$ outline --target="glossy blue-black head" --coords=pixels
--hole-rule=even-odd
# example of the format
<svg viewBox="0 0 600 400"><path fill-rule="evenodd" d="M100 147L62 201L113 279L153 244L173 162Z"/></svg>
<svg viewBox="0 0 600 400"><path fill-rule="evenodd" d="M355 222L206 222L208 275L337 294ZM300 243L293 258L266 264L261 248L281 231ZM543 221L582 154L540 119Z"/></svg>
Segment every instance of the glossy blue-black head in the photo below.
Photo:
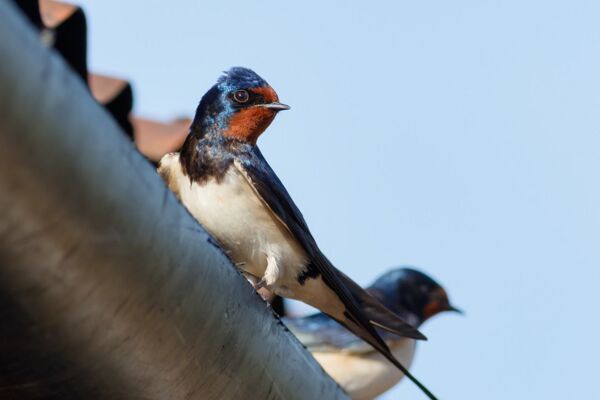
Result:
<svg viewBox="0 0 600 400"><path fill-rule="evenodd" d="M233 67L226 71L218 78L217 84L226 90L238 90L256 88L269 86L267 82L252 70L242 67Z"/></svg>
<svg viewBox="0 0 600 400"><path fill-rule="evenodd" d="M446 291L435 281L430 277L420 271L410 268L405 267L393 269L387 272L376 280L367 290L391 310L396 312L407 311L417 316L421 323L439 313L445 311L449 311L462 312L450 304Z"/></svg>
<svg viewBox="0 0 600 400"><path fill-rule="evenodd" d="M222 75L214 86L203 96L197 109L195 118L192 124L192 133L200 135L212 133L255 144L260 134L270 125L278 111L290 109L287 105L281 104L276 93L267 82L253 71L242 67L233 67Z"/></svg>

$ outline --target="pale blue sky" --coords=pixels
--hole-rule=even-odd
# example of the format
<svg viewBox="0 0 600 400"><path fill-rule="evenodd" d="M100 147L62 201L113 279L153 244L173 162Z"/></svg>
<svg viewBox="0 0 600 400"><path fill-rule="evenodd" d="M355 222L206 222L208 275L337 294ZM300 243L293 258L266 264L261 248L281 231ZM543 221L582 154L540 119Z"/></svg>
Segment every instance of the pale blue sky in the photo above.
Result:
<svg viewBox="0 0 600 400"><path fill-rule="evenodd" d="M426 324L423 331L431 340L420 345L413 371L442 399L597 399L599 366L600 214L600 3L596 1L458 1L320 2L212 1L88 1L83 1L90 28L90 65L94 71L123 76L133 81L137 113L159 119L193 114L198 101L223 70L234 65L249 66L269 81L292 111L282 113L258 143L303 212L321 247L334 263L364 286L389 267L407 263L421 268L445 285L456 305L467 310L467 316L443 315ZM383 398L415 399L424 397L407 380Z"/></svg>

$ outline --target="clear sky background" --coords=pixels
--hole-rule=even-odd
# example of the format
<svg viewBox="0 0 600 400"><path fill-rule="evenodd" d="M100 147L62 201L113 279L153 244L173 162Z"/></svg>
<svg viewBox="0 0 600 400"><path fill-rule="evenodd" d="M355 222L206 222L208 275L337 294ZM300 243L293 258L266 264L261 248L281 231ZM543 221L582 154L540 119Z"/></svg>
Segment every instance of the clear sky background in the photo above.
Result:
<svg viewBox="0 0 600 400"><path fill-rule="evenodd" d="M126 77L134 83L136 113L161 120L192 114L200 98L224 69L238 64L252 68L270 83L293 109L280 114L258 144L300 207L322 249L339 268L365 286L391 266L408 264L420 267L442 283L467 316L441 315L426 324L423 331L431 340L420 345L413 371L442 399L597 399L599 395L600 281L600 5L599 1L421 1L357 2L178 1L81 1L87 13L90 31L90 66L94 71ZM416 399L424 397L406 380L383 399Z"/></svg>

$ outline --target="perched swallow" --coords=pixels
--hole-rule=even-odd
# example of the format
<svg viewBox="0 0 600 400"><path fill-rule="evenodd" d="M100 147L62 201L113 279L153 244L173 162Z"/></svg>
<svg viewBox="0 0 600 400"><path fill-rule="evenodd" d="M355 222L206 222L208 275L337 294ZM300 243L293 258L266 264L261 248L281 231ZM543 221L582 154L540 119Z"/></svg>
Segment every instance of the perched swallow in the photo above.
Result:
<svg viewBox="0 0 600 400"><path fill-rule="evenodd" d="M235 67L227 71L201 99L188 135L180 152L167 154L161 160L158 171L170 188L193 215L219 243L233 261L257 288L265 287L275 294L302 301L320 310L366 341L400 369L405 369L394 357L375 329L382 328L397 335L419 339L426 339L418 330L389 310L343 273L334 267L318 247L302 215L279 179L269 165L256 145L258 138L271 123L279 111L288 110L288 106L280 103L276 93L266 81L247 68ZM428 391L419 382L415 382L425 391Z"/></svg>
<svg viewBox="0 0 600 400"><path fill-rule="evenodd" d="M330 376L339 383L352 399L357 400L371 399L383 393L400 381L404 374L389 364L386 359L376 352L366 343L340 326L322 312L303 318L283 318L284 322L289 328L310 351ZM417 327L433 316L444 311L462 312L450 304L447 294L441 286L425 274L410 268L396 268L383 275L366 290L391 310ZM416 341L410 338L401 338L384 331L379 331L393 354L406 368L410 367L416 348Z"/></svg>

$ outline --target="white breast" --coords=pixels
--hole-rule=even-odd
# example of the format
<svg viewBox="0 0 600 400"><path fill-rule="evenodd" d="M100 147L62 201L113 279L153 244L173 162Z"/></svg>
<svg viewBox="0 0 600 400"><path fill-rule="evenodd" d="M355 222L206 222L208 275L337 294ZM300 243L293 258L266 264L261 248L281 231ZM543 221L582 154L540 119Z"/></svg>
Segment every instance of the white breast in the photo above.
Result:
<svg viewBox="0 0 600 400"><path fill-rule="evenodd" d="M332 352L314 352L313 355L326 371L350 396L354 400L363 400L372 399L388 390L399 382L404 375L392 364L378 352L374 351L366 353ZM404 367L409 368L413 360L416 347L416 340L405 338L394 342L390 347L393 355Z"/></svg>
<svg viewBox="0 0 600 400"><path fill-rule="evenodd" d="M302 249L256 194L246 179L233 164L226 173L225 177L218 183L214 178L200 184L191 181L182 172L178 154L172 153L162 159L159 171L190 212L219 242L240 269L258 278L266 277L272 285L285 286L287 281L294 280L305 265L307 257Z"/></svg>

